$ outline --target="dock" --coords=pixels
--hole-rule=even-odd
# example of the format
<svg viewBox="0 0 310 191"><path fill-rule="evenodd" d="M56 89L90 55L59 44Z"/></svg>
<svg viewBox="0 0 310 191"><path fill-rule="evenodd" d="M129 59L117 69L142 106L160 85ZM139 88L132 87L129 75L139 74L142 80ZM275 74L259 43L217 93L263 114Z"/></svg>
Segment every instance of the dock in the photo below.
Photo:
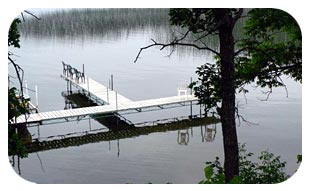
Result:
<svg viewBox="0 0 310 191"><path fill-rule="evenodd" d="M122 95L118 92L104 85L85 75L84 74L84 68L82 73L74 69L76 73L71 73L71 66L64 65L64 70L61 76L67 83L67 88L71 91L73 86L83 92L98 103L98 106L85 107L72 109L33 113L28 115L27 117L23 116L19 116L15 121L16 124L23 123L41 123L52 120L65 119L77 117L82 116L88 116L112 113L127 112L141 112L150 108L163 109L170 108L165 106L173 105L184 106L189 103L191 104L194 102L198 101L198 98L193 95L187 92L190 92L183 89L178 91L178 95L169 97L158 98L138 101L133 101L126 97Z"/></svg>

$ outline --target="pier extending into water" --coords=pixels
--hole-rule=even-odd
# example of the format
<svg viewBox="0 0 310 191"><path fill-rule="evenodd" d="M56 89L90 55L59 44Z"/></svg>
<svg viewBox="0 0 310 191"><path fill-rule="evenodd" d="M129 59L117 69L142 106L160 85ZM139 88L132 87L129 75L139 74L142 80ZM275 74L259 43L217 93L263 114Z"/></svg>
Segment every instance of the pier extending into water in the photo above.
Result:
<svg viewBox="0 0 310 191"><path fill-rule="evenodd" d="M113 89L113 85L110 87L104 86L104 85L85 75L83 65L83 71L81 72L74 68L68 65L63 62L63 73L61 76L67 83L67 89L72 92L72 86L73 86L82 91L86 95L93 100L97 102L98 106L85 107L72 109L33 113L28 115L27 117L23 116L18 117L15 121L16 124L25 123L43 123L47 121L74 118L82 116L89 116L101 114L116 113L122 112L123 113L127 113L140 112L147 111L151 109L166 109L171 107L180 106L185 106L193 103L198 101L198 98L193 95L188 89L184 88L178 89L178 95L169 97L158 98L138 101L133 101L126 97L122 95L118 92Z"/></svg>

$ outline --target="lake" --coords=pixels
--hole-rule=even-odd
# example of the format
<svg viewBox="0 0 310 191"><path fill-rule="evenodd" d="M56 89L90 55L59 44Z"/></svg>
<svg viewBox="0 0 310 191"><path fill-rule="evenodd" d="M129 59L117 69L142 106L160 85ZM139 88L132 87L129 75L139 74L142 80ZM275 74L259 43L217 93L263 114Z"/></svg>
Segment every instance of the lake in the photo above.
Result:
<svg viewBox="0 0 310 191"><path fill-rule="evenodd" d="M205 53L194 53L190 50L183 50L177 51L167 58L171 51L156 48L145 50L136 64L133 62L140 48L152 43L151 38L164 40L168 35L161 36L160 33L166 33L167 29L162 26L155 26L148 25L127 30L117 28L103 34L91 33L79 34L75 36L66 35L60 36L49 35L45 36L32 35L22 35L21 42L21 48L10 50L17 55L16 60L24 70L29 89L38 84L39 98L39 111L63 110L66 102L61 94L66 90L66 82L59 76L62 72L61 60L81 70L84 63L86 75L107 86L112 73L114 78L114 89L131 100L140 100L164 97L177 95L177 86L190 83L190 78L196 79L195 69L202 64L213 61L212 55ZM213 124L206 126L194 126L187 129L163 132L159 132L116 140L95 142L81 145L32 153L26 158L20 159L14 158L14 169L20 176L29 181L39 183L187 183L197 183L204 178L205 161L213 161L217 155L223 160L223 152L221 124ZM302 134L302 101L301 94L302 88L300 84L284 77L283 79L287 86L288 92L288 98L284 88L275 88L267 101L260 101L266 97L260 88L250 87L250 93L244 98L243 94L237 96L240 113L248 120L257 125L249 125L243 122L237 127L239 142L246 143L246 149L258 156L260 152L268 149L276 155L280 155L282 160L287 161L286 171L292 175L298 167L296 156L302 152L301 138ZM93 130L108 129L93 119L45 125L29 128L33 138L48 139L49 136L63 135ZM124 115L125 118L135 123L189 115L190 110L188 106L178 108ZM204 136L208 128L216 128L215 138L207 141ZM188 136L188 144L180 144L178 136L182 133ZM194 106L194 114L199 113L199 106ZM34 100L34 94L30 90L30 94ZM8 72L13 73L10 67Z"/></svg>

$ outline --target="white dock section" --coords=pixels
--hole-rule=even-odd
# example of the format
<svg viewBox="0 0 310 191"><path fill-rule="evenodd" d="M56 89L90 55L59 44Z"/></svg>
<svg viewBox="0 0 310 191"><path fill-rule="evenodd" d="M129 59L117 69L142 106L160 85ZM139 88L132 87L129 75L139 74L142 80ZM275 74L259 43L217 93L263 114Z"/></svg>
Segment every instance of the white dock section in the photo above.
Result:
<svg viewBox="0 0 310 191"><path fill-rule="evenodd" d="M103 101L107 104L114 105L116 104L116 100L118 103L127 102L131 102L131 100L122 95L117 92L112 90L96 81L92 79L87 76L85 76L85 82L82 82L80 79L78 82L74 79L69 78L65 76L61 75L61 77L70 82L75 86L78 88L83 90L88 93L88 92L99 99Z"/></svg>
<svg viewBox="0 0 310 191"><path fill-rule="evenodd" d="M180 96L177 96L145 100L139 101L119 102L118 106L114 105L110 105L96 106L80 108L64 110L44 112L32 114L31 113L26 121L24 116L17 117L17 123L26 123L24 122L30 123L43 121L50 120L68 118L89 115L104 114L109 113L125 111L130 110L134 110L143 109L151 107L158 107L166 105L182 103L194 101L197 101L198 99L192 95L184 95Z"/></svg>
<svg viewBox="0 0 310 191"><path fill-rule="evenodd" d="M174 104L183 104L183 103L196 101L199 99L192 95L181 95L169 97L153 99L138 101L133 101L101 84L90 78L85 75L85 80L78 80L62 75L60 76L79 89L83 90L86 94L90 94L105 103L105 105L79 108L64 110L53 111L36 113L28 115L26 120L25 116L21 116L16 119L16 123L26 123L41 122L49 120L61 119L65 119L70 118L81 116L94 115L111 113L127 111L132 110L140 112L144 109L154 107L164 108L164 106Z"/></svg>

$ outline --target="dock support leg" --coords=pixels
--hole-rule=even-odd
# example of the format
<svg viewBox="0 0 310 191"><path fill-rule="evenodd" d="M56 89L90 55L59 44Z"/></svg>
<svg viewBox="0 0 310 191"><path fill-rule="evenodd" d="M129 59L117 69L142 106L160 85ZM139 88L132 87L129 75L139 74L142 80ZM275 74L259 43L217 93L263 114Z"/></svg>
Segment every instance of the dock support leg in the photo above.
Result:
<svg viewBox="0 0 310 191"><path fill-rule="evenodd" d="M87 76L87 86L88 96L90 96L89 87L89 78Z"/></svg>
<svg viewBox="0 0 310 191"><path fill-rule="evenodd" d="M113 73L111 76L111 89L113 92Z"/></svg>
<svg viewBox="0 0 310 191"><path fill-rule="evenodd" d="M67 94L69 91L69 81L67 81Z"/></svg>
<svg viewBox="0 0 310 191"><path fill-rule="evenodd" d="M40 141L40 125L38 123L37 129L38 137L38 141Z"/></svg>
<svg viewBox="0 0 310 191"><path fill-rule="evenodd" d="M36 108L36 113L38 113L39 108L38 95L38 87L39 86L35 85L35 92L36 100L36 104L35 108L36 106L35 110Z"/></svg>
<svg viewBox="0 0 310 191"><path fill-rule="evenodd" d="M190 102L190 120L192 117L192 102Z"/></svg>
<svg viewBox="0 0 310 191"><path fill-rule="evenodd" d="M107 86L107 101L109 104L109 91Z"/></svg>
<svg viewBox="0 0 310 191"><path fill-rule="evenodd" d="M70 89L70 94L72 94L72 83L70 81L69 85Z"/></svg>
<svg viewBox="0 0 310 191"><path fill-rule="evenodd" d="M116 100L116 112L118 109L118 103L117 96L117 92L115 92Z"/></svg>
<svg viewBox="0 0 310 191"><path fill-rule="evenodd" d="M119 119L116 114L116 129L119 129Z"/></svg>
<svg viewBox="0 0 310 191"><path fill-rule="evenodd" d="M190 120L192 117L192 100L190 103ZM190 88L190 95L192 95L192 88ZM190 84L192 84L192 76L190 79Z"/></svg>
<svg viewBox="0 0 310 191"><path fill-rule="evenodd" d="M27 80L24 81L25 87L25 91L23 90L21 91L24 91L24 95L29 96L28 89L28 87Z"/></svg>

